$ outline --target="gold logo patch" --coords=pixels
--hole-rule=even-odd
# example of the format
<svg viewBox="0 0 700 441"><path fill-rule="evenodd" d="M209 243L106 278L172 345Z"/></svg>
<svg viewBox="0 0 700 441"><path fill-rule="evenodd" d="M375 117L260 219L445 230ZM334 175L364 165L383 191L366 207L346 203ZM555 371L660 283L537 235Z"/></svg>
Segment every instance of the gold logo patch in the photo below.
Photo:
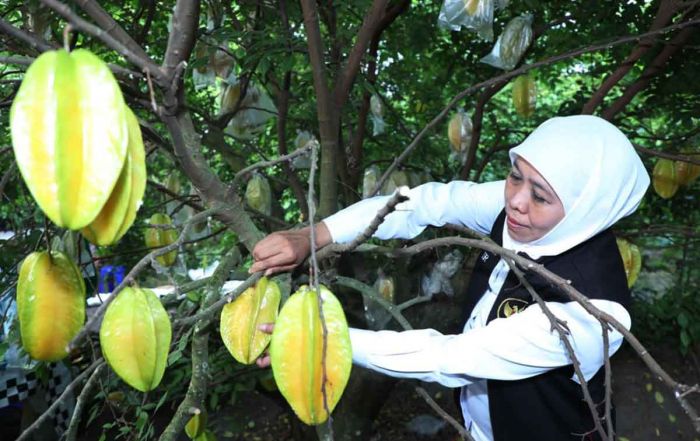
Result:
<svg viewBox="0 0 700 441"><path fill-rule="evenodd" d="M506 318L514 314L516 314L522 311L529 305L527 301L521 299L513 298L508 298L503 300L499 306L497 312L497 318Z"/></svg>

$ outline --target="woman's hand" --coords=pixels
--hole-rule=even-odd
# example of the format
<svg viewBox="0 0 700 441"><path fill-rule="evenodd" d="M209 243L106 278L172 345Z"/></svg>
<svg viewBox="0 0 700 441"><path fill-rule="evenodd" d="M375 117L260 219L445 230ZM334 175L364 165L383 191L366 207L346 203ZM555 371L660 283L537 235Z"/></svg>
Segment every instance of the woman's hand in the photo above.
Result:
<svg viewBox="0 0 700 441"><path fill-rule="evenodd" d="M272 233L257 243L252 254L255 261L248 272L252 273L265 270L265 275L291 270L305 260L311 252L310 245L310 227L297 230L290 230ZM320 248L331 242L331 236L326 226L322 222L316 225L316 247Z"/></svg>
<svg viewBox="0 0 700 441"><path fill-rule="evenodd" d="M257 366L261 368L265 368L270 366L271 362L269 352L265 351L256 361ZM274 327L274 323L265 323L259 325L258 328L261 331L268 334L272 334Z"/></svg>

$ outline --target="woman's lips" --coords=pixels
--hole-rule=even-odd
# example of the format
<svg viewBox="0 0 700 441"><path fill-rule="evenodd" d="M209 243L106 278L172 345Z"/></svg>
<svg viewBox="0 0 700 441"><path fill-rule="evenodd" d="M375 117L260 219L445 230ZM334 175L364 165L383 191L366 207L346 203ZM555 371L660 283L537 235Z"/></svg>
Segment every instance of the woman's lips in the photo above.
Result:
<svg viewBox="0 0 700 441"><path fill-rule="evenodd" d="M510 229L515 230L528 228L526 226L515 221L507 215L507 224Z"/></svg>

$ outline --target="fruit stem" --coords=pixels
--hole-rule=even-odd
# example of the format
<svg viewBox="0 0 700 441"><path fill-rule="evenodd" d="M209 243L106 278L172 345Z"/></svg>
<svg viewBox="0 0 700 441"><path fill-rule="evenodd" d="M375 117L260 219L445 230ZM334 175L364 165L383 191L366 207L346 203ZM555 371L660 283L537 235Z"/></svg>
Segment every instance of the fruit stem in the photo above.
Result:
<svg viewBox="0 0 700 441"><path fill-rule="evenodd" d="M53 264L51 245L50 230L48 222L46 217L44 215L44 236L46 240L47 247L49 259L50 263Z"/></svg>
<svg viewBox="0 0 700 441"><path fill-rule="evenodd" d="M65 27L63 31L63 35L64 49L68 52L70 52L70 33L72 32L73 28L71 24L70 23L65 26Z"/></svg>

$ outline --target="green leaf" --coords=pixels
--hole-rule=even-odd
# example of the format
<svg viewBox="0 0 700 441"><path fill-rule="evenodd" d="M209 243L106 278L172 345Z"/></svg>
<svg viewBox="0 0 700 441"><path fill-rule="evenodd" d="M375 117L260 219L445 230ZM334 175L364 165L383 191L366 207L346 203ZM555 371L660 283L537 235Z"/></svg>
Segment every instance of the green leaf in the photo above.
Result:
<svg viewBox="0 0 700 441"><path fill-rule="evenodd" d="M664 399L663 395L659 392L657 391L654 396L656 401L658 404L662 404L664 403Z"/></svg>
<svg viewBox="0 0 700 441"><path fill-rule="evenodd" d="M645 386L645 388L647 392L651 392L653 389L653 385L651 383L647 383Z"/></svg>

